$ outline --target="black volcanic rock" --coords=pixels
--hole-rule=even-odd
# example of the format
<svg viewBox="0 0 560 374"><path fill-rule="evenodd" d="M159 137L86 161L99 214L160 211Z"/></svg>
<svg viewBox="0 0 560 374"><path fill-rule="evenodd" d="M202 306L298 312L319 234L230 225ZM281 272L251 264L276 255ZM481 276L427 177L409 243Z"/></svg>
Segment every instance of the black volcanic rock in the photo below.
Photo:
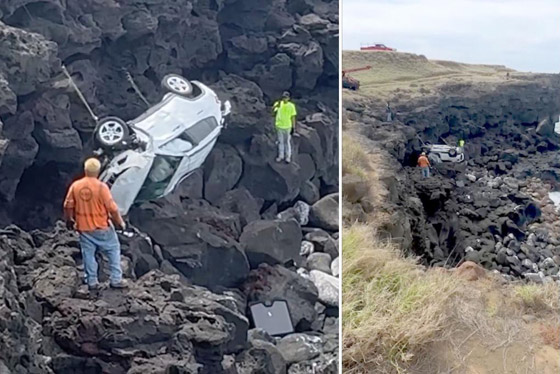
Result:
<svg viewBox="0 0 560 374"><path fill-rule="evenodd" d="M302 194L310 204L338 188L338 72L338 1L311 0L300 6L292 2L244 0L187 2L142 0L116 3L110 0L56 1L7 0L0 4L0 227L19 224L0 231L0 370L14 374L159 373L220 373L306 371L312 366L322 368L327 352L314 363L295 363L288 368L276 347L249 341L247 335L251 319L247 314L248 296L239 290L251 279L248 257L239 239L247 226L270 217L269 233L289 225L290 241L281 257L304 262L299 256L303 228L296 223L274 222L276 212L288 210ZM129 121L148 109L126 80L128 71L149 103L157 103L164 93L159 82L168 73L178 73L212 87L222 100L231 100L232 112L218 142L205 164L165 198L133 207L128 218L138 232L131 238L121 235L123 271L131 289L119 291L106 288L89 296L83 285L83 267L77 236L56 223L62 213L61 204L69 184L81 175L82 161L93 154L92 132L96 124L62 73L61 64L67 68L97 117L114 115ZM314 308L319 303L314 285L294 270L278 265L275 273L279 284L294 285L295 289L270 291L293 302L300 331L316 330L325 320ZM294 156L292 165L276 164L276 137L270 106L284 90L290 91L297 107L301 136L293 139ZM107 279L107 263L99 256L101 282ZM261 233L259 240L276 243Z"/></svg>

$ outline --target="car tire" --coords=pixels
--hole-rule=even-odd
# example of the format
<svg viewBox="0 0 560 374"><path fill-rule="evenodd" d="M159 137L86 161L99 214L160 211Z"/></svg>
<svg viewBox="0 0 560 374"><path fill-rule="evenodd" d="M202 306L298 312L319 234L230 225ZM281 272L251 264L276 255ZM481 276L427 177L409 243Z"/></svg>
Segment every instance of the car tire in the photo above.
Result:
<svg viewBox="0 0 560 374"><path fill-rule="evenodd" d="M450 157L456 157L457 155L457 150L454 148L450 148L452 149L449 149L448 153Z"/></svg>
<svg viewBox="0 0 560 374"><path fill-rule="evenodd" d="M99 120L94 132L95 139L98 144L104 148L113 148L118 146L130 136L130 130L125 121L117 117L106 117Z"/></svg>
<svg viewBox="0 0 560 374"><path fill-rule="evenodd" d="M165 76L162 80L161 84L167 91L183 96L191 96L193 91L193 87L191 83L185 78L179 75L175 74L170 74Z"/></svg>

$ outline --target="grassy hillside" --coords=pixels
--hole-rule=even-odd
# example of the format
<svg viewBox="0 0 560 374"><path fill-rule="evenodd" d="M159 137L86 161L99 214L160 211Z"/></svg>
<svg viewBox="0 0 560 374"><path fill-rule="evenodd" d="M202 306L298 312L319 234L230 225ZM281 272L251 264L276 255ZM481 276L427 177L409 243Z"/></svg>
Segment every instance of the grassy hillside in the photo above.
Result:
<svg viewBox="0 0 560 374"><path fill-rule="evenodd" d="M452 82L502 82L506 80L506 73L510 72L510 77L512 81L525 74L516 72L503 66L493 65L478 65L458 63L449 61L428 60L425 56L398 52L381 52L343 51L343 69L349 69L367 66L372 66L370 70L349 73L351 76L359 80L361 84L359 94L385 96L399 88L407 90L413 94L418 95L432 91L440 85Z"/></svg>
<svg viewBox="0 0 560 374"><path fill-rule="evenodd" d="M388 215L381 214L387 190L383 182L386 172L392 172L384 168L386 156L358 134L359 124L354 123L343 114L342 162L343 184L343 267L342 271L343 293L343 372L351 374L379 373L392 374L560 374L560 355L559 290L555 284L542 285L506 282L500 277L481 270L482 276L471 278L471 270L449 270L423 267L413 258L404 257L397 245L381 238L377 233L387 223ZM411 86L427 78L440 77L443 85L459 71L481 78L488 72L502 73L506 68L478 66L425 60L421 57L403 54L350 52L344 54L345 67L368 63L376 66L377 77L370 72L356 73L355 77L366 80L366 89L356 93L344 90L345 99L355 95L376 99L391 94L387 77L393 76L401 79L390 88L413 93L416 88ZM353 202L359 189L362 200L367 200L372 207L363 223L356 223L355 216L361 212ZM363 182L368 188L357 188Z"/></svg>

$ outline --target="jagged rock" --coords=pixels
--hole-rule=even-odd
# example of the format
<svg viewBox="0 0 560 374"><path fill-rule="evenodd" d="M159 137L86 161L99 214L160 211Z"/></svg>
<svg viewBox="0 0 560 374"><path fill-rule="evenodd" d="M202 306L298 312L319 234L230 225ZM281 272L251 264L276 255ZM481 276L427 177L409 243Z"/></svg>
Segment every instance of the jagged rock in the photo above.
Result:
<svg viewBox="0 0 560 374"><path fill-rule="evenodd" d="M295 326L297 331L303 331L308 330L312 323L317 317L317 313L314 307L315 303L318 299L318 291L315 285L309 280L281 266L277 265L273 267L266 264L261 264L257 269L252 270L244 286L249 301L262 302L278 299L287 301L293 325Z"/></svg>
<svg viewBox="0 0 560 374"><path fill-rule="evenodd" d="M331 306L339 306L339 280L331 275L325 273L321 271L315 270L311 270L309 274L311 280L315 285L319 292L319 300L326 305Z"/></svg>
<svg viewBox="0 0 560 374"><path fill-rule="evenodd" d="M283 220L294 219L302 226L308 225L309 219L309 215L310 209L309 205L302 201L298 201L294 206L278 214L277 217L279 220Z"/></svg>
<svg viewBox="0 0 560 374"><path fill-rule="evenodd" d="M299 187L302 183L298 165L293 162L289 164L279 163L275 162L276 154L274 142L269 137L262 135L255 135L251 140L250 149L240 149L244 163L244 169L242 177L239 184L249 190L253 196L269 201L282 202L290 201L296 198L299 193ZM267 180L267 184L262 182Z"/></svg>
<svg viewBox="0 0 560 374"><path fill-rule="evenodd" d="M248 190L244 188L238 188L229 191L224 194L217 203L217 206L230 212L240 214L241 226L245 226L251 222L260 219L260 215L259 213L263 204L263 200L254 198Z"/></svg>
<svg viewBox="0 0 560 374"><path fill-rule="evenodd" d="M240 238L240 242L246 253L252 268L256 268L260 263L277 264L283 264L293 259L297 263L301 263L301 258L300 253L302 237L300 226L296 220L260 220L249 223L244 229Z"/></svg>
<svg viewBox="0 0 560 374"><path fill-rule="evenodd" d="M240 374L279 374L286 373L286 361L276 346L268 342L261 340L252 340L249 349L243 352L238 356L236 364L237 372Z"/></svg>
<svg viewBox="0 0 560 374"><path fill-rule="evenodd" d="M267 97L274 99L278 98L285 91L290 89L293 86L291 61L290 57L284 53L278 53L272 57L264 64L258 64L249 72L245 74L246 77L257 82L259 86Z"/></svg>
<svg viewBox="0 0 560 374"><path fill-rule="evenodd" d="M285 337L280 340L277 345L278 348L285 360L289 364L305 361L308 361L320 355L322 348L322 340L320 336L315 336L298 333L300 334L292 334Z"/></svg>
<svg viewBox="0 0 560 374"><path fill-rule="evenodd" d="M334 239L326 232L320 229L316 229L309 232L305 235L305 239L312 242L316 247L318 251L322 252L327 253L334 259L338 257L339 255L338 241Z"/></svg>
<svg viewBox="0 0 560 374"><path fill-rule="evenodd" d="M331 257L328 253L315 252L308 256L306 264L308 270L317 270L327 274L332 274L330 265L332 261Z"/></svg>
<svg viewBox="0 0 560 374"><path fill-rule="evenodd" d="M17 187L24 170L30 166L31 166L38 151L39 147L36 141L32 138L25 139L15 139L8 142L2 157L2 162L0 165L0 194L5 200L10 201L15 197Z"/></svg>
<svg viewBox="0 0 560 374"><path fill-rule="evenodd" d="M301 187L300 192L300 196L302 200L309 204L313 204L319 200L320 198L320 192L318 187L311 181L305 181Z"/></svg>
<svg viewBox="0 0 560 374"><path fill-rule="evenodd" d="M223 197L226 192L231 190L237 183L241 177L242 169L242 161L237 151L233 147L226 145L217 145L210 154L204 165L205 174L204 185L204 198L212 203L217 203Z"/></svg>
<svg viewBox="0 0 560 374"><path fill-rule="evenodd" d="M324 197L312 206L311 210L310 219L310 225L312 226L321 228L327 230L334 231L338 230L338 194L332 194Z"/></svg>
<svg viewBox="0 0 560 374"><path fill-rule="evenodd" d="M203 173L202 168L194 171L191 175L181 182L171 196L178 196L179 201L184 198L197 199L203 198L203 188L204 182L203 177Z"/></svg>
<svg viewBox="0 0 560 374"><path fill-rule="evenodd" d="M172 212L169 206L164 214L159 214L159 208L145 206L143 211L131 212L131 219L142 231L150 235L154 242L161 246L164 258L168 260L188 278L197 284L207 286L216 286L221 285L227 287L235 286L244 280L249 270L248 260L242 248L230 235L234 234L231 229L215 228L210 224L219 221L216 213L211 212L204 206L196 210L196 218L189 212ZM204 219L203 214L208 214L208 218ZM159 215L159 219L153 219L155 215ZM205 220L209 223L201 222Z"/></svg>
<svg viewBox="0 0 560 374"><path fill-rule="evenodd" d="M525 272L523 275L526 279L532 282L539 283L543 283L544 281L544 276L543 276L539 273Z"/></svg>
<svg viewBox="0 0 560 374"><path fill-rule="evenodd" d="M308 256L315 252L314 244L311 242L304 240L301 242L301 246L300 255L303 256Z"/></svg>
<svg viewBox="0 0 560 374"><path fill-rule="evenodd" d="M549 119L550 118L546 118L539 122L539 123L536 129L536 133L539 135L547 137L555 135L554 130L554 122Z"/></svg>
<svg viewBox="0 0 560 374"><path fill-rule="evenodd" d="M51 41L49 41L41 35L12 27L0 23L0 71L5 72L10 72L4 79L8 80L10 88L16 95L20 96L29 94L44 84L50 79L51 75L59 66L59 61L57 58L57 45Z"/></svg>
<svg viewBox="0 0 560 374"><path fill-rule="evenodd" d="M152 244L138 236L122 240L122 264L132 288L123 292L104 288L94 300L81 287L83 269L77 238L59 226L51 233L34 232L30 240L23 231L8 229L12 241L6 254L0 238L0 363L14 374L73 373L194 373L243 372L238 365L278 357L272 350L247 346L246 299L231 289L247 279L248 261L238 241L245 225L265 217L271 218L291 205L299 195L307 204L315 204L324 193L335 191L337 184L337 92L338 34L338 2L314 4L292 13L294 4L248 0L207 2L138 1L134 2L90 1L75 2L6 0L0 3L1 24L0 87L0 225L16 222L28 228L50 228L62 214L60 205L69 183L81 172L83 157L92 153L91 133L96 124L60 69L61 60L97 116L115 115L129 121L146 111L146 106L127 82L125 71L129 72L148 102L157 103L163 95L158 82L165 74L187 72L187 78L211 84L221 98L232 101L232 112L213 152L204 166L180 184L171 196L131 209L130 222L154 239ZM294 156L292 165L277 164L274 128L269 106L286 89L293 94L303 135L294 141ZM296 291L281 290L302 303L295 307L300 329L322 324L306 307L317 303L317 291L311 283L290 272L295 278L283 283L284 289L296 283ZM100 260L100 280L107 277L106 260ZM294 43L298 46L285 53L278 45ZM189 284L206 285L220 294ZM310 11L318 16L304 18ZM283 372L274 365L271 372ZM262 372L257 364L252 371ZM311 370L306 365L296 370Z"/></svg>
<svg viewBox="0 0 560 374"><path fill-rule="evenodd" d="M295 80L294 80L296 88L312 90L316 87L317 79L323 70L324 57L322 48L319 43L312 41L306 45L291 43L278 45L279 51L280 51L289 55L294 60L295 68Z"/></svg>
<svg viewBox="0 0 560 374"><path fill-rule="evenodd" d="M274 344L276 343L275 339L271 336L264 330L259 328L253 328L248 331L248 341L251 342L254 340L259 340Z"/></svg>
<svg viewBox="0 0 560 374"><path fill-rule="evenodd" d="M340 257L337 257L331 264L331 272L333 276L338 277L339 277L340 271Z"/></svg>
<svg viewBox="0 0 560 374"><path fill-rule="evenodd" d="M277 345L287 362L292 362L287 373L300 374L312 372L327 374L333 374L337 372L336 361L336 357L338 345L338 335L321 335L299 334L292 334L281 339Z"/></svg>
<svg viewBox="0 0 560 374"><path fill-rule="evenodd" d="M234 75L227 75L215 84L211 86L224 100L230 100L233 108L244 108L240 111L234 110L228 120L228 128L222 133L222 140L231 143L237 143L247 140L252 137L254 133L259 133L263 131L264 127L262 121L262 113L266 111L262 90L254 83L238 76Z"/></svg>

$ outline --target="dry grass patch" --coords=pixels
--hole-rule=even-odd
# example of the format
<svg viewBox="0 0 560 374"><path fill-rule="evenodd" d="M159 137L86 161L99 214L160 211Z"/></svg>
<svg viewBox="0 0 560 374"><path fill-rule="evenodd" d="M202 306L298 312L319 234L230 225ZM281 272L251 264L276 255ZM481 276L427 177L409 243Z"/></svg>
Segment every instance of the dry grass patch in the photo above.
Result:
<svg viewBox="0 0 560 374"><path fill-rule="evenodd" d="M373 229L367 225L355 225L343 230L343 364L345 373L363 373L370 372L387 373L402 372L409 363L417 358L429 344L445 338L445 329L450 315L449 306L460 285L459 279L441 271L424 271L411 259L404 258L394 246L377 240Z"/></svg>
<svg viewBox="0 0 560 374"><path fill-rule="evenodd" d="M554 283L544 284L545 285L533 284L526 284L515 286L513 290L513 294L519 304L525 308L535 312L541 312L560 311L560 295L558 286Z"/></svg>
<svg viewBox="0 0 560 374"><path fill-rule="evenodd" d="M556 349L560 349L560 323L556 322L557 323L551 323L545 324L540 326L539 331L544 343Z"/></svg>
<svg viewBox="0 0 560 374"><path fill-rule="evenodd" d="M369 177L373 169L371 166L368 155L361 145L349 134L346 133L342 135L342 172L343 176L347 174L353 174L361 177L365 179Z"/></svg>

